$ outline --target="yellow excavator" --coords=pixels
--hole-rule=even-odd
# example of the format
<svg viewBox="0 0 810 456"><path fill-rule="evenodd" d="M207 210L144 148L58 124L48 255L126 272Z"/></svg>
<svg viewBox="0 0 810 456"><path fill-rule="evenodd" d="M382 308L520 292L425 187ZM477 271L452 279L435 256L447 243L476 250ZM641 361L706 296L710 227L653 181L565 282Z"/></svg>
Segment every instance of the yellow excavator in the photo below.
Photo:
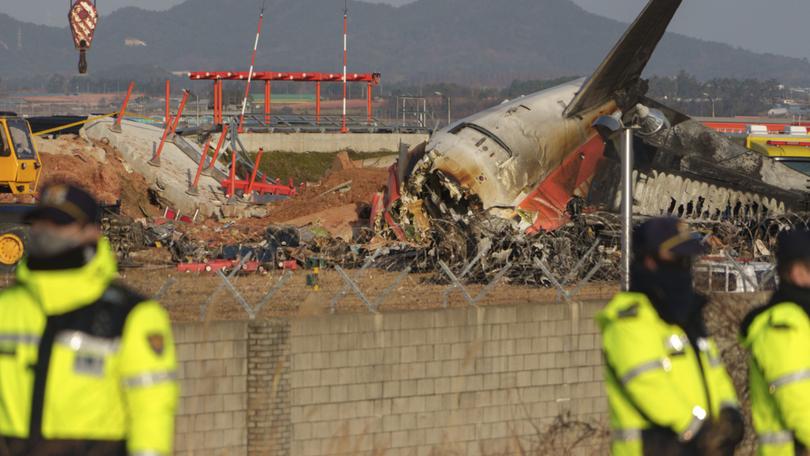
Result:
<svg viewBox="0 0 810 456"><path fill-rule="evenodd" d="M16 196L30 195L35 194L41 173L42 163L33 141L30 125L25 119L14 114L0 112L0 193L9 194ZM25 253L25 248L28 236L28 229L23 222L23 215L33 207L27 204L11 203L0 203L0 270L10 270L21 260Z"/></svg>

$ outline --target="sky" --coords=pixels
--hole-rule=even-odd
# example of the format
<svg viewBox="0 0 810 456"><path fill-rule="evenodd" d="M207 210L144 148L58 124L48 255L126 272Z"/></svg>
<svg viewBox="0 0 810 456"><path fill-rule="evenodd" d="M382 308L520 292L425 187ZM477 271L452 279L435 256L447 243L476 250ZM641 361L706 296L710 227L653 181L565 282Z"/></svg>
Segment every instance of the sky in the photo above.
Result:
<svg viewBox="0 0 810 456"><path fill-rule="evenodd" d="M806 20L810 15L810 0L775 0L768 2L760 0L683 0L683 4L669 30L690 36L712 41L717 41L759 52L766 52L800 58L810 58L810 50L805 41ZM627 22L631 21L643 8L648 0L574 0L578 5L591 12Z"/></svg>
<svg viewBox="0 0 810 456"><path fill-rule="evenodd" d="M768 2L757 0L685 0L671 28L675 32L698 38L727 43L751 50L810 59L810 48L804 41L804 31L810 12L810 0L775 0ZM66 26L67 4L64 0L0 0L0 11L21 20L47 25ZM602 15L627 22L634 19L648 0L572 0L586 10ZM98 7L102 16L124 6L136 6L147 9L165 10L185 0L98 0ZM387 3L397 5L408 3L414 0L365 0L377 3ZM507 4L507 0L493 0Z"/></svg>

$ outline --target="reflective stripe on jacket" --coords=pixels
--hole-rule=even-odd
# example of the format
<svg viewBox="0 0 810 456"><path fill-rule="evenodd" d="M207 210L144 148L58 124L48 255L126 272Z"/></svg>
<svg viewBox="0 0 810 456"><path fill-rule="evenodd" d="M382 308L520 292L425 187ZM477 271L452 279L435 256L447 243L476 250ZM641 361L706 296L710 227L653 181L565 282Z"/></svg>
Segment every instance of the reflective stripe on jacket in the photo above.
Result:
<svg viewBox="0 0 810 456"><path fill-rule="evenodd" d="M718 416L722 407L738 407L736 392L722 362L716 345L711 338L697 340L697 352L681 328L664 322L660 317L646 295L640 293L624 292L618 294L596 318L602 332L603 348L606 364L606 382L613 439L612 451L614 455L641 455L643 451L642 435L648 431L661 428L670 430L682 441L691 440L703 424L703 420Z"/></svg>
<svg viewBox="0 0 810 456"><path fill-rule="evenodd" d="M175 378L176 365L174 345L168 315L158 302L145 299L113 282L117 274L114 256L106 240L101 240L94 258L82 268L70 270L31 271L23 264L18 268L17 283L0 293L0 436L13 439L43 438L45 442L70 441L102 442L101 448L114 448L108 443L119 441L131 453L171 455L175 411L178 393ZM29 447L26 452L37 451Z"/></svg>
<svg viewBox="0 0 810 456"><path fill-rule="evenodd" d="M749 382L753 421L758 440L758 454L764 456L794 456L799 446L810 447L810 320L804 310L795 303L784 302L772 306L755 317L743 337L743 345L752 353L749 362Z"/></svg>

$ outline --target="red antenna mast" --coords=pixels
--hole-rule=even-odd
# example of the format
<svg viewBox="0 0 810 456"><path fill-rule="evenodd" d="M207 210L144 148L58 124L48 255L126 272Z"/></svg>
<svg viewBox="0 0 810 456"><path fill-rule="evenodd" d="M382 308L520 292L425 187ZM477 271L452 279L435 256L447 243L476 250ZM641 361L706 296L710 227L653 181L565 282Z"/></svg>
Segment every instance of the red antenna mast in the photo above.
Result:
<svg viewBox="0 0 810 456"><path fill-rule="evenodd" d="M256 55L262 27L266 0L263 1L258 24L257 32L252 53L250 69L248 74L248 78L246 84L245 92L242 105L238 130L239 134L243 132L244 115L246 110L247 102L249 96L251 83L254 72Z"/></svg>
<svg viewBox="0 0 810 456"><path fill-rule="evenodd" d="M347 35L348 27L347 29L348 19L348 0L345 0L344 12L343 35L343 93L342 116L342 124L341 133L348 133L347 122Z"/></svg>

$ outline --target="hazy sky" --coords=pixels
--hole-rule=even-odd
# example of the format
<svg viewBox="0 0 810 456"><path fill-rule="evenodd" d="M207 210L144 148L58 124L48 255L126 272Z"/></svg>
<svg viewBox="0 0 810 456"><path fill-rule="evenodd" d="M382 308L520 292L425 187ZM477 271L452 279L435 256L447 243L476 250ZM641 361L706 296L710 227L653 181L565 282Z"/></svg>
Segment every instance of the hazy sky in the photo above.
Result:
<svg viewBox="0 0 810 456"><path fill-rule="evenodd" d="M769 2L758 0L683 0L683 4L671 28L672 31L703 39L727 43L751 50L803 58L810 58L810 48L806 43L806 22L810 12L810 0L776 0ZM632 21L648 0L573 0L586 10L602 15L625 21Z"/></svg>
<svg viewBox="0 0 810 456"><path fill-rule="evenodd" d="M796 57L810 58L810 47L804 42L806 22L810 14L810 0L776 0L768 3L758 0L685 0L672 27L673 31L699 38L728 43L758 52L769 52ZM0 0L0 11L25 21L66 27L67 4L64 0ZM595 13L625 21L632 21L648 0L573 0L585 9ZM101 14L105 15L123 6L137 6L148 9L167 9L184 0L99 0L98 5ZM413 0L366 0L378 3L401 4L408 3ZM492 0L507 5L509 0Z"/></svg>

